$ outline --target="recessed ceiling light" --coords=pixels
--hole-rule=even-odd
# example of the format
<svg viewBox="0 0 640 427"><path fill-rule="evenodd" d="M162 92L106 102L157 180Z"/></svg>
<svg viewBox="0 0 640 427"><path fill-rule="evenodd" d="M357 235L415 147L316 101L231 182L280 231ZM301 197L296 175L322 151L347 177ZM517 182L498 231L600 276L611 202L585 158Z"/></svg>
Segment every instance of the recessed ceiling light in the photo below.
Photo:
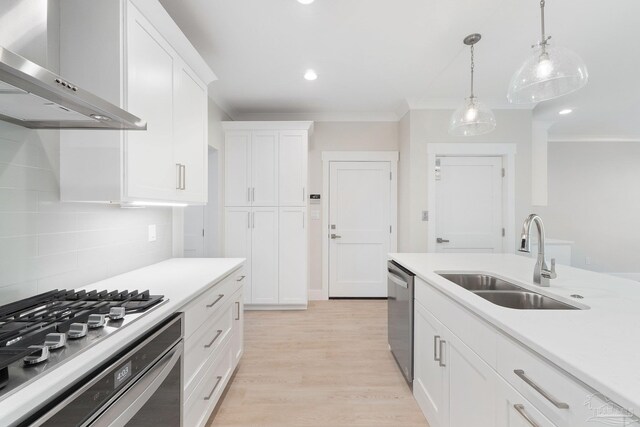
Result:
<svg viewBox="0 0 640 427"><path fill-rule="evenodd" d="M308 5L314 2L316 0L298 0L299 3L306 5Z"/></svg>
<svg viewBox="0 0 640 427"><path fill-rule="evenodd" d="M573 112L573 110L571 109L564 109L558 112L560 113L558 114L563 115L567 115Z"/></svg>
<svg viewBox="0 0 640 427"><path fill-rule="evenodd" d="M313 81L317 79L318 77L317 73L314 70L310 69L306 71L304 75L304 78L309 81Z"/></svg>

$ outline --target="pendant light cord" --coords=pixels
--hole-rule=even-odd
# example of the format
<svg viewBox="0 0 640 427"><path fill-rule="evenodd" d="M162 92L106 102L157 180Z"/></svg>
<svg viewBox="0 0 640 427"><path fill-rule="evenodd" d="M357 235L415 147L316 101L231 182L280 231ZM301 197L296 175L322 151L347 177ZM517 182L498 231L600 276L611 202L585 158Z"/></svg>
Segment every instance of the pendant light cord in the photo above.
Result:
<svg viewBox="0 0 640 427"><path fill-rule="evenodd" d="M545 20L545 10L546 0L540 0L541 18L541 40L539 44L541 46L543 53L544 51L545 53L548 42L551 37L547 37L546 33Z"/></svg>
<svg viewBox="0 0 640 427"><path fill-rule="evenodd" d="M474 97L474 70L475 66L474 61L474 45L471 45L471 94L470 98L473 99Z"/></svg>

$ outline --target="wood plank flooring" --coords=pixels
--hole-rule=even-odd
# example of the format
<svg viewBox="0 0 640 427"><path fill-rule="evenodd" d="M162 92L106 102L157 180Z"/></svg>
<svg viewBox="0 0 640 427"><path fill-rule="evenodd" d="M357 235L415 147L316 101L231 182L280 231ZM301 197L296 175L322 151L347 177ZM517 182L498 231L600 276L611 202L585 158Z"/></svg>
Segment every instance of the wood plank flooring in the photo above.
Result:
<svg viewBox="0 0 640 427"><path fill-rule="evenodd" d="M209 427L269 426L324 427L361 426L418 427L428 426L388 349L386 301L376 300L333 300L311 302L308 310L287 312L247 311L245 318L245 351L234 380L215 417L209 421Z"/></svg>

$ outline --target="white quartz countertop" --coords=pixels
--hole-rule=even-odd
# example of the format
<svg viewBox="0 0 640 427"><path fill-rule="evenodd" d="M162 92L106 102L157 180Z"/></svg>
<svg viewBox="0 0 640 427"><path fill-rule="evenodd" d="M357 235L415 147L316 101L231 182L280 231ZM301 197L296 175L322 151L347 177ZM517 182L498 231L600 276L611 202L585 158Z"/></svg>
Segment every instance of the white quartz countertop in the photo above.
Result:
<svg viewBox="0 0 640 427"><path fill-rule="evenodd" d="M640 414L640 283L624 279L565 266L557 265L558 278L551 281L551 288L542 288L533 284L532 278L535 259L511 254L409 254L390 254L391 258L469 310L612 400L623 407ZM437 271L459 271L492 273L514 281L518 285L572 304L589 306L587 310L516 310L495 305L439 276ZM569 297L573 294L583 295L584 299L579 300Z"/></svg>
<svg viewBox="0 0 640 427"><path fill-rule="evenodd" d="M72 363L61 364L32 383L12 394L0 402L0 425L5 426L12 425L34 409L50 399L61 390L105 362L130 344L138 337L172 314L181 310L185 305L220 281L242 265L245 259L197 259L175 258L98 282L82 288L89 290L118 290L150 290L151 294L164 295L167 302L143 315L135 321L119 330L72 359Z"/></svg>

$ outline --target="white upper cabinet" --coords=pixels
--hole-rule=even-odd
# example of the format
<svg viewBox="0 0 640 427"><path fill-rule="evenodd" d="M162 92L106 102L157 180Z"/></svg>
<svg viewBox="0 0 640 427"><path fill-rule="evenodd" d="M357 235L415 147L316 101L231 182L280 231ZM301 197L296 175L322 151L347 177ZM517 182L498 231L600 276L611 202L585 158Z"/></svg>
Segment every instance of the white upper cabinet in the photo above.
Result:
<svg viewBox="0 0 640 427"><path fill-rule="evenodd" d="M61 75L80 86L124 108L147 122L147 131L61 131L61 196L64 201L133 202L177 202L199 204L207 202L207 84L216 77L157 0L117 0L106 2L89 2L82 0L66 0L60 3L60 61Z"/></svg>
<svg viewBox="0 0 640 427"><path fill-rule="evenodd" d="M301 207L306 206L307 188L308 136L307 131L284 131L280 133L279 146L279 190L280 206L297 206Z"/></svg>
<svg viewBox="0 0 640 427"><path fill-rule="evenodd" d="M258 131L252 132L251 153L251 200L252 206L278 206L278 147L279 133L270 131Z"/></svg>
<svg viewBox="0 0 640 427"><path fill-rule="evenodd" d="M228 206L251 206L251 177L250 173L251 145L251 132L241 131L235 131L231 132L227 132L225 138L225 205Z"/></svg>

